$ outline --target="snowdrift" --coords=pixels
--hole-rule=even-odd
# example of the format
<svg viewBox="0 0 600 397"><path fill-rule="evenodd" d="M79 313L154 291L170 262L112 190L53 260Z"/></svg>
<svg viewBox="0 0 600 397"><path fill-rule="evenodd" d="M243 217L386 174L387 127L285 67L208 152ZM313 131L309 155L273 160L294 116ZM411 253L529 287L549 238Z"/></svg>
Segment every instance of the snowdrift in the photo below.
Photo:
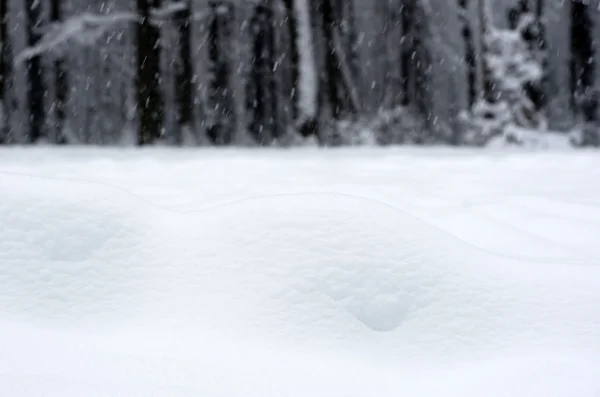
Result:
<svg viewBox="0 0 600 397"><path fill-rule="evenodd" d="M162 208L118 188L96 183L0 173L0 335L0 396L127 396L268 395L310 396L426 395L597 396L600 391L596 368L600 368L600 267L510 259L479 250L395 207L366 198L332 193L303 193L250 197L185 213Z"/></svg>

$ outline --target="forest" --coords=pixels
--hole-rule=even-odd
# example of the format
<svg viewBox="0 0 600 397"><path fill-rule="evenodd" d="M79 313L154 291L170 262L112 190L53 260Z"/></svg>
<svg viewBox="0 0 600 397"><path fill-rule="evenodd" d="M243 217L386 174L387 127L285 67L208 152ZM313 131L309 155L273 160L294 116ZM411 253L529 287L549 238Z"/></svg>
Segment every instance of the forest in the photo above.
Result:
<svg viewBox="0 0 600 397"><path fill-rule="evenodd" d="M58 145L284 146L314 145L325 146L414 144L427 145L484 146L498 138L513 145L525 144L526 137L562 133L574 147L600 146L597 66L600 60L600 12L598 2L546 0L0 0L0 143L7 145L47 144Z"/></svg>

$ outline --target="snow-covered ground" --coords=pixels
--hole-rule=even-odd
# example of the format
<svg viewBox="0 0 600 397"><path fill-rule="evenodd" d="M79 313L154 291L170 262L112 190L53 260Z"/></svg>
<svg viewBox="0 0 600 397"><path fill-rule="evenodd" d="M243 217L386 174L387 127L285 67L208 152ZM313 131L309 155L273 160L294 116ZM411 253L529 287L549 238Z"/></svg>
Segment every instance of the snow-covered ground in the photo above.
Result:
<svg viewBox="0 0 600 397"><path fill-rule="evenodd" d="M337 397L435 396L596 397L600 395L600 156L599 152L492 152L398 149L320 151L314 150L273 151L21 149L0 151L0 397L110 396Z"/></svg>

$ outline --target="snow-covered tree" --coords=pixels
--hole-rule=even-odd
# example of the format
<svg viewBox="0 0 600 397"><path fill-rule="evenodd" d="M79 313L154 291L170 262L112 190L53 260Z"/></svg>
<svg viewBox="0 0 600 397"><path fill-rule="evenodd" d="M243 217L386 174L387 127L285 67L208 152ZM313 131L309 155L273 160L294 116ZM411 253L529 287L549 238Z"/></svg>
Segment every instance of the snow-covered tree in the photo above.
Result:
<svg viewBox="0 0 600 397"><path fill-rule="evenodd" d="M113 144L284 145L314 142L324 145L421 143L482 143L515 127L532 129L581 130L578 144L597 144L598 138L596 66L600 59L597 43L600 13L594 4L577 0L562 2L542 0L455 0L443 2L430 0L177 0L0 0L0 99L2 103L0 141L102 144Z"/></svg>
<svg viewBox="0 0 600 397"><path fill-rule="evenodd" d="M305 137L318 134L317 128L318 98L319 84L315 61L313 32L311 18L309 0L284 0L287 17L287 25L289 41L289 47L291 88L289 95L292 102L292 122L295 129Z"/></svg>
<svg viewBox="0 0 600 397"><path fill-rule="evenodd" d="M481 93L471 105L471 115L466 117L471 125L465 139L471 143L483 144L494 136L505 133L506 127L511 124L524 128L537 129L546 127L543 98L545 75L545 63L539 18L526 0L519 0L518 4L507 12L508 28L499 28L492 25L486 15L487 11L484 2L480 0L479 16L481 27L481 57L480 61Z"/></svg>

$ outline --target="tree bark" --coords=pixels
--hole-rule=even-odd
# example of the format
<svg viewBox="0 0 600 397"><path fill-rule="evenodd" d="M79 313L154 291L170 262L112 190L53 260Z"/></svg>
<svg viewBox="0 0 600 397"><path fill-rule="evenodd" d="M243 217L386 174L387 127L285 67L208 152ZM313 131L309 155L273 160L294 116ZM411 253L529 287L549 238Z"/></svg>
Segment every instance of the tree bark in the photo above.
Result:
<svg viewBox="0 0 600 397"><path fill-rule="evenodd" d="M294 121L297 120L299 113L298 99L299 93L300 69L300 55L298 42L299 38L297 17L294 5L294 0L283 0L286 9L287 17L287 28L290 41L290 46L289 50L290 54L292 89L290 93L290 98L292 105L292 117Z"/></svg>
<svg viewBox="0 0 600 397"><path fill-rule="evenodd" d="M193 123L193 69L191 47L191 25L192 5L190 0L186 0L185 4L185 8L176 13L176 17L178 34L179 54L178 67L176 75L177 97L178 104L177 109L178 113L177 118L180 127L189 126ZM179 143L181 143L181 134L178 134Z"/></svg>
<svg viewBox="0 0 600 397"><path fill-rule="evenodd" d="M64 65L64 62L61 58L54 61L54 73L55 95L53 107L54 109L54 120L55 124L54 129L54 141L61 144L66 143L63 132L66 118L66 106L68 91L68 87L67 76ZM51 22L59 24L62 19L61 4L63 0L52 0L51 4L50 17Z"/></svg>
<svg viewBox="0 0 600 397"><path fill-rule="evenodd" d="M275 65L275 40L273 6L272 0L263 0L255 7L255 14L251 22L253 27L254 39L252 48L253 58L249 84L253 87L249 96L249 108L251 115L249 130L254 139L261 144L268 144L272 139L277 138L276 123L277 106L276 101L276 86L274 73Z"/></svg>
<svg viewBox="0 0 600 397"><path fill-rule="evenodd" d="M10 82L12 71L12 66L11 55L12 51L8 35L8 0L0 0L0 101L3 108L2 117L0 121L0 143L4 143L9 140L10 124L10 116L12 109L12 105L9 96Z"/></svg>
<svg viewBox="0 0 600 397"><path fill-rule="evenodd" d="M233 94L231 87L232 61L230 55L234 15L234 4L228 1L216 0L210 2L209 6L212 16L209 29L209 39L208 37L211 80L209 92L211 111L211 120L207 128L207 135L215 145L229 145L232 141L236 122L235 118Z"/></svg>
<svg viewBox="0 0 600 397"><path fill-rule="evenodd" d="M323 34L325 43L325 54L326 84L327 95L333 118L337 120L340 119L343 109L343 101L338 90L339 80L341 79L339 65L336 61L336 52L334 40L334 31L337 27L332 0L324 0L321 5Z"/></svg>
<svg viewBox="0 0 600 397"><path fill-rule="evenodd" d="M404 107L410 105L412 101L412 90L414 71L414 67L413 63L415 50L414 43L414 32L415 0L407 0L403 2L401 12L402 42L400 45L402 46L401 59L401 68L402 74L401 78L402 82L402 90L401 103Z"/></svg>
<svg viewBox="0 0 600 397"><path fill-rule="evenodd" d="M497 89L492 77L492 73L486 59L487 54L489 51L485 40L488 33L488 27L489 21L486 14L486 0L477 0L477 17L479 21L479 39L480 43L479 46L481 53L481 65L482 95L483 99L490 103L496 103L498 100L498 94Z"/></svg>
<svg viewBox="0 0 600 397"><path fill-rule="evenodd" d="M162 132L164 112L162 99L160 91L160 31L150 20L152 9L160 7L160 0L137 0L137 6L138 14L141 19L137 26L137 77L136 81L137 87L137 106L139 118L138 145L144 145L151 144L162 136Z"/></svg>
<svg viewBox="0 0 600 397"><path fill-rule="evenodd" d="M593 43L592 31L593 27L588 4L578 1L574 1L571 5L571 25L572 29L571 34L571 49L574 69L572 73L575 79L573 90L575 96L579 98L579 104L581 113L585 122L596 121L597 100L594 94L595 75L596 71Z"/></svg>
<svg viewBox="0 0 600 397"><path fill-rule="evenodd" d="M468 95L468 108L471 109L477 100L477 70L475 46L473 40L473 34L468 16L469 14L469 7L468 0L459 0L459 5L461 9L462 16L461 21L463 25L461 29L461 33L464 41L465 49L465 64L467 69Z"/></svg>
<svg viewBox="0 0 600 397"><path fill-rule="evenodd" d="M323 38L325 46L325 71L326 77L325 86L328 100L334 120L340 120L346 115L351 114L355 114L360 110L357 101L358 97L356 92L354 92L352 73L349 63L344 53L343 44L341 40L341 15L339 15L339 4L334 0L323 0L321 4Z"/></svg>
<svg viewBox="0 0 600 397"><path fill-rule="evenodd" d="M45 119L44 98L46 90L44 85L41 59L40 55L35 55L28 59L27 64L27 75L28 79L27 100L27 106L29 114L29 120L27 137L29 142L32 143L37 141L44 136ZM38 0L28 0L26 3L26 21L27 43L29 47L33 47L37 45L41 39L42 11L42 2Z"/></svg>

